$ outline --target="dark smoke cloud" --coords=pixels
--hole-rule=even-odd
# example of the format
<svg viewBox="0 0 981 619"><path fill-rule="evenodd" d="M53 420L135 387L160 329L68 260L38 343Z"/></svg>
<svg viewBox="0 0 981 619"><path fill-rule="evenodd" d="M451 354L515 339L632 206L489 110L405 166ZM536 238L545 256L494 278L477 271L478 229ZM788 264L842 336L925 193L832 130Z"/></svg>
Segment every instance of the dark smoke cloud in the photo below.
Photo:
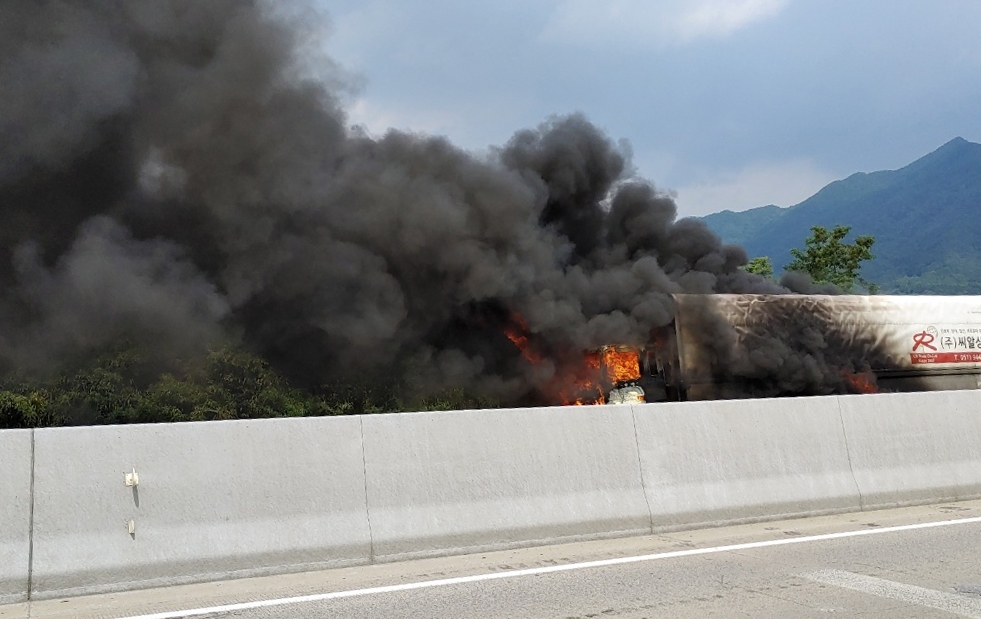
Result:
<svg viewBox="0 0 981 619"><path fill-rule="evenodd" d="M832 284L817 284L812 281L809 275L800 272L786 271L781 276L780 280L780 285L796 293L805 294L815 294L834 295L841 294L840 288Z"/></svg>
<svg viewBox="0 0 981 619"><path fill-rule="evenodd" d="M459 386L518 402L551 377L552 366L528 367L501 331L517 311L543 347L556 353L610 343L644 343L652 327L671 322L673 292L783 292L787 289L738 269L747 259L742 249L724 244L700 222L677 218L675 203L648 182L631 176L629 154L580 115L557 117L517 135L485 159L460 150L444 139L390 131L378 139L347 128L331 79L306 79L300 20L272 16L262 3L246 0L93 0L89 2L10 0L0 4L0 277L0 354L8 363L52 368L62 359L127 337L166 354L186 354L222 340L239 338L302 383L315 385L364 372L382 374L396 368L425 390Z"/></svg>
<svg viewBox="0 0 981 619"><path fill-rule="evenodd" d="M28 242L21 245L14 251L14 263L21 297L32 308L31 319L23 331L11 333L7 345L9 352L30 365L43 365L66 350L94 348L122 337L136 338L139 343L173 354L185 353L190 342L214 340L220 333L219 323L228 311L227 303L212 284L185 258L183 250L168 241L153 239L140 242L133 239L128 231L112 219L97 215L83 224L74 243L51 269L42 265L36 244Z"/></svg>

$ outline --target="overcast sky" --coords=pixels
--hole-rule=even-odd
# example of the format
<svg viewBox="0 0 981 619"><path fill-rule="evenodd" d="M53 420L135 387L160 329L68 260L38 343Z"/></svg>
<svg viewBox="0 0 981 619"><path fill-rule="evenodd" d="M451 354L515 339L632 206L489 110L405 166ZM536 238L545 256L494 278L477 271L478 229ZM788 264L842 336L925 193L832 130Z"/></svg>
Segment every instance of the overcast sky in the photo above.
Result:
<svg viewBox="0 0 981 619"><path fill-rule="evenodd" d="M447 136L460 146L477 151L505 142L516 129L535 126L551 115L580 111L615 138L631 143L638 174L652 180L659 189L675 191L682 215L698 215L725 209L740 210L772 203L789 207L829 182L855 172L899 168L957 136L981 143L981 0L451 0L318 0L330 15L331 27L325 43L330 55L358 78L360 89L345 100L352 121L380 135L388 126Z"/></svg>

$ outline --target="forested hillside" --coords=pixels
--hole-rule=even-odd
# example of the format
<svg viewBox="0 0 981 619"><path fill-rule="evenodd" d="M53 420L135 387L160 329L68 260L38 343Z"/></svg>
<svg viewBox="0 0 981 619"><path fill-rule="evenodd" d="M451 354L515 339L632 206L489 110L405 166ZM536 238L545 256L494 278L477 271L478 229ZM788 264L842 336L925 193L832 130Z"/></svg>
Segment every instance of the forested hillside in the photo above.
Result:
<svg viewBox="0 0 981 619"><path fill-rule="evenodd" d="M923 294L980 294L981 288L981 145L957 137L930 154L898 170L856 174L830 184L802 203L786 209L768 206L739 213L725 211L707 216L703 220L726 241L743 245L751 256L770 256L778 271L790 261L789 249L802 246L812 226L831 227L838 224L851 226L853 234L867 234L876 237L875 258L862 272L866 278L879 284L884 292Z"/></svg>

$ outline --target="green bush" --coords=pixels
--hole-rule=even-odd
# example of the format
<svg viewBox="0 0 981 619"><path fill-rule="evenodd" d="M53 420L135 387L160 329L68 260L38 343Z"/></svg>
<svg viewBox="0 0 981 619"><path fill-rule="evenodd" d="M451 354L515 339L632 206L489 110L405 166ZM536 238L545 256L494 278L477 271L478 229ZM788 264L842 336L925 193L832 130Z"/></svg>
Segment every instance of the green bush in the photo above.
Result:
<svg viewBox="0 0 981 619"><path fill-rule="evenodd" d="M123 345L66 365L59 375L41 378L0 381L0 428L25 428L50 426L171 422L360 414L428 410L445 410L490 407L493 402L474 397L459 389L428 393L408 386L395 368L389 375L391 379L363 379L332 383L310 391L299 390L262 358L243 349L230 346L217 347L201 357L167 362L149 359L131 346Z"/></svg>
<svg viewBox="0 0 981 619"><path fill-rule="evenodd" d="M51 405L50 395L42 390L32 390L25 393L19 393L3 389L0 393L0 428L25 428L55 426L64 425L65 420L55 414Z"/></svg>

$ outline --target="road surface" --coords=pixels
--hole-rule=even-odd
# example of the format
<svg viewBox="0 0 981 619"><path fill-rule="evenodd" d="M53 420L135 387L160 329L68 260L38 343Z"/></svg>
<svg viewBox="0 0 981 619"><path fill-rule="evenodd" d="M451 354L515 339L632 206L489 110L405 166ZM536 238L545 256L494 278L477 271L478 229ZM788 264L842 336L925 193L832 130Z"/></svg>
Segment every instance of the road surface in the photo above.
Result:
<svg viewBox="0 0 981 619"><path fill-rule="evenodd" d="M892 618L981 618L981 501L964 502L725 527L627 539L599 541L333 570L323 572L214 583L0 607L0 619L124 618L167 619L190 617L253 619L318 618L488 618L620 619L710 617Z"/></svg>

